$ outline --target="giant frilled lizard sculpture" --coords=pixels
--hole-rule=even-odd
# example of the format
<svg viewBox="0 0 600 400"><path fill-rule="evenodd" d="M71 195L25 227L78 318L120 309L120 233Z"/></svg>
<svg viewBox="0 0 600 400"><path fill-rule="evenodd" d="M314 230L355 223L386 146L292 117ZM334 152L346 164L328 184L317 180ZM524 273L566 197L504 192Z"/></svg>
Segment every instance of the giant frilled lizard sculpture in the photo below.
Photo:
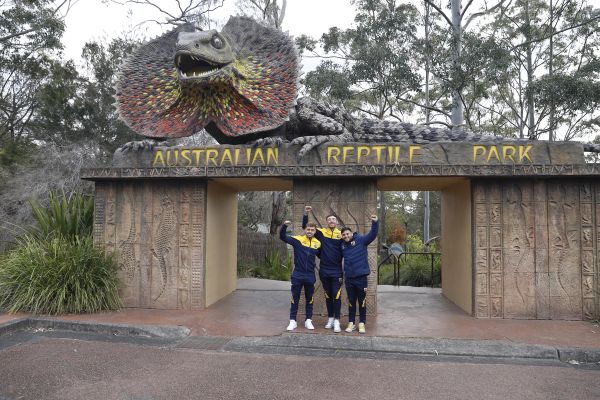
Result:
<svg viewBox="0 0 600 400"><path fill-rule="evenodd" d="M475 142L502 142L510 139L498 136L443 129L394 121L355 118L341 108L306 98L296 99L300 66L298 53L292 40L287 34L272 28L265 27L247 17L232 17L220 33L215 30L200 31L189 25L184 25L139 47L123 66L117 86L117 104L121 118L137 133L149 138L164 139L190 136L205 128L219 143L239 144L251 142L261 144L289 142L303 145L299 153L299 158L323 142L408 142L421 143L458 141ZM600 152L600 145L584 143L584 150Z"/></svg>

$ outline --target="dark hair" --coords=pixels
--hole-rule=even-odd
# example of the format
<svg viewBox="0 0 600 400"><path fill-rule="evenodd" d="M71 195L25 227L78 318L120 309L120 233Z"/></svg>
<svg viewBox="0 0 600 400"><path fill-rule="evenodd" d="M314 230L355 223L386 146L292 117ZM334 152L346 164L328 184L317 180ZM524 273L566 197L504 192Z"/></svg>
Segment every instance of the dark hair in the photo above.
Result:
<svg viewBox="0 0 600 400"><path fill-rule="evenodd" d="M342 235L345 231L350 231L352 234L352 229L348 227L343 227L341 230Z"/></svg>
<svg viewBox="0 0 600 400"><path fill-rule="evenodd" d="M325 219L326 220L330 217L335 217L337 220L337 216L334 214L330 214L326 216Z"/></svg>
<svg viewBox="0 0 600 400"><path fill-rule="evenodd" d="M315 228L315 230L317 226L316 225L314 222L309 222L309 224L308 222L306 226L307 228L310 227Z"/></svg>

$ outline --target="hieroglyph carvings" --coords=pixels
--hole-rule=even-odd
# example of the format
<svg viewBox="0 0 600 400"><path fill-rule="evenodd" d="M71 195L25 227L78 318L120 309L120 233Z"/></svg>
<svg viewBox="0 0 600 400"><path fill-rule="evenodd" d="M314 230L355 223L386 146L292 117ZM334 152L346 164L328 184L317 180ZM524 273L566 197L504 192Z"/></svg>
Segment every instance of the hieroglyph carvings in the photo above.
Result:
<svg viewBox="0 0 600 400"><path fill-rule="evenodd" d="M116 253L120 268L120 275L124 284L121 295L126 307L135 307L173 309L200 309L204 307L204 250L205 202L206 186L204 182L171 183L167 182L122 181L118 182L96 182L96 188L94 236L96 244Z"/></svg>
<svg viewBox="0 0 600 400"><path fill-rule="evenodd" d="M592 180L515 180L489 181L478 180L473 182L474 222L475 240L474 247L475 267L475 313L476 317L543 319L598 319L598 236L600 227L597 222L597 214L600 210L600 186Z"/></svg>

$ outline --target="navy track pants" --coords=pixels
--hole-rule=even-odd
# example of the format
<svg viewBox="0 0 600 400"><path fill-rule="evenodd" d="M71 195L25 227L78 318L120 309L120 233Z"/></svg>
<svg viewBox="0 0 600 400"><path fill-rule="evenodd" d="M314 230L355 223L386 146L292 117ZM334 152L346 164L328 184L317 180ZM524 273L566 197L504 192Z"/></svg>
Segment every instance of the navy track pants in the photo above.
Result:
<svg viewBox="0 0 600 400"><path fill-rule="evenodd" d="M359 318L359 322L366 323L366 298L368 282L367 280L367 276L358 276L360 277L346 278L346 282L345 282L349 305L348 307L349 311L348 322L355 322L356 308L357 310L356 304L358 301Z"/></svg>
<svg viewBox="0 0 600 400"><path fill-rule="evenodd" d="M312 319L313 309L313 305L314 283L310 283L292 279L291 286L291 295L292 293L290 312L290 320L296 320L297 316L298 309L298 305L302 288L304 288L306 308L306 319Z"/></svg>
<svg viewBox="0 0 600 400"><path fill-rule="evenodd" d="M324 292L325 297L328 316L330 318L340 319L341 309L341 297L342 277L328 277L320 276L320 278Z"/></svg>

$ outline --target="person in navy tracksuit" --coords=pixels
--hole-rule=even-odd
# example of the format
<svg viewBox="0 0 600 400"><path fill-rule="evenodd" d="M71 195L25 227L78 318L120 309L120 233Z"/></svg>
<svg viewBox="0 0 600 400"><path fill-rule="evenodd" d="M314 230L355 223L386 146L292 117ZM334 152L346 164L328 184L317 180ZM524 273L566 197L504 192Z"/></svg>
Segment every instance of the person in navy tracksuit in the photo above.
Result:
<svg viewBox="0 0 600 400"><path fill-rule="evenodd" d="M315 275L315 260L316 256L320 256L321 244L319 240L314 237L317 226L313 223L308 224L305 229L304 235L294 236L287 236L286 232L290 221L285 221L280 230L280 239L293 246L294 252L294 269L291 278L291 289L292 295L290 311L290 321L287 330L290 331L294 330L297 326L296 320L301 290L304 288L306 303L306 311L305 328L313 330L314 326L312 322L313 303L314 285L316 280Z"/></svg>
<svg viewBox="0 0 600 400"><path fill-rule="evenodd" d="M366 333L365 322L366 324L366 298L368 282L368 276L370 272L368 261L367 247L376 238L378 230L378 219L376 215L372 215L371 218L372 223L370 231L365 235L361 235L357 233L352 233L351 228L345 227L341 230L342 241L341 246L344 263L345 282L349 305L349 322L345 332L351 332L356 329L355 325L356 303L358 300L359 318L359 333Z"/></svg>
<svg viewBox="0 0 600 400"><path fill-rule="evenodd" d="M319 276L324 292L328 317L328 321L324 328L328 329L333 329L336 333L341 332L340 322L341 304L341 294L343 277L341 244L341 231L337 228L338 222L336 215L331 214L326 217L327 228L316 228L315 237L320 241L322 246L319 267ZM312 206L305 206L302 224L304 229L308 223L308 213L312 211Z"/></svg>

